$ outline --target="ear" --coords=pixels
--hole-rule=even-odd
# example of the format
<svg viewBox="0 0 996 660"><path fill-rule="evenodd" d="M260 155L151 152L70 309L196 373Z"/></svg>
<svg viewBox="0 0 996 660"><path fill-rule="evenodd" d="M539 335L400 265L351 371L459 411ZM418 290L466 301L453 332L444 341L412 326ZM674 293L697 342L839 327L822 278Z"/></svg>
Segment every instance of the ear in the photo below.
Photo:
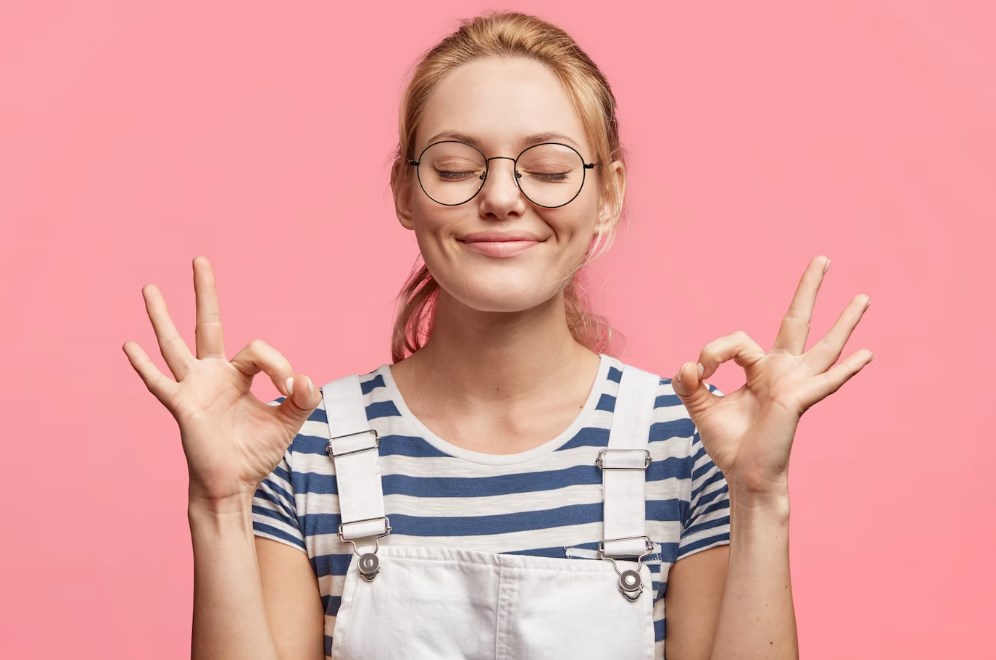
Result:
<svg viewBox="0 0 996 660"><path fill-rule="evenodd" d="M606 183L608 192L600 196L597 224L595 230L596 234L608 232L614 227L621 213L621 208L626 189L626 174L624 164L617 160L605 167L602 175L608 179Z"/></svg>
<svg viewBox="0 0 996 660"><path fill-rule="evenodd" d="M402 226L410 230L414 229L412 204L413 206L413 187L412 182L413 168L405 161L399 159L395 164L391 179L392 190L397 217Z"/></svg>

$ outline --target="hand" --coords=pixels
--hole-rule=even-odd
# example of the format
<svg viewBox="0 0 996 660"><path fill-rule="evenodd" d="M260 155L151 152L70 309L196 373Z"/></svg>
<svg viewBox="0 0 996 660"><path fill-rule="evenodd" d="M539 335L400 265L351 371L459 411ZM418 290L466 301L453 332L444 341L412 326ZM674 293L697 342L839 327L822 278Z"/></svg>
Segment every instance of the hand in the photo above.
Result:
<svg viewBox="0 0 996 660"><path fill-rule="evenodd" d="M251 496L257 486L276 466L311 411L317 407L321 397L307 377L293 374L289 361L262 340L253 340L230 361L225 356L219 304L214 276L207 257L196 257L193 262L196 309L196 359L177 332L160 293L153 284L142 288L147 310L163 356L176 381L164 376L137 343L128 340L122 347L133 367L149 389L172 414L178 423L190 478L189 489L190 498L218 502L242 496ZM277 407L259 401L250 391L253 376L265 371L286 399ZM289 397L286 382L293 376L293 395Z"/></svg>
<svg viewBox="0 0 996 660"><path fill-rule="evenodd" d="M672 383L675 391L684 404L697 427L705 449L727 478L730 487L756 494L787 492L789 454L800 416L814 404L836 391L874 357L869 349L859 350L835 366L845 344L871 302L867 295L858 295L851 301L825 336L808 351L804 352L817 293L830 261L822 255L812 260L804 273L771 351L766 354L755 341L742 331L717 339L704 347L699 358L703 373L694 362L683 363ZM732 359L746 371L746 385L722 397L710 392L704 383L722 363Z"/></svg>

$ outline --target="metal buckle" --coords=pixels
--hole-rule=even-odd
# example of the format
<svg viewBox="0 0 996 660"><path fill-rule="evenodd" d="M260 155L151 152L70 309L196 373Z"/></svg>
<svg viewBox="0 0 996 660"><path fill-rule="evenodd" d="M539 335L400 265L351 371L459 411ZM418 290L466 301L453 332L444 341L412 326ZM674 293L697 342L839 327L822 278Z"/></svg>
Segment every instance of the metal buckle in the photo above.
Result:
<svg viewBox="0 0 996 660"><path fill-rule="evenodd" d="M337 457L345 456L365 451L376 450L379 448L379 435L375 429L369 429L343 435L331 437L325 451L333 460ZM340 453L334 453L333 448L333 440L350 437L369 433L373 433L373 445L371 446Z"/></svg>
<svg viewBox="0 0 996 660"><path fill-rule="evenodd" d="M647 551L639 555L637 561L650 554L653 550L653 545L648 535L644 535L642 536L622 537L610 539L604 539L598 542L598 551L600 559L613 559L605 555L604 546L605 542L610 541L616 541L638 539L644 539Z"/></svg>
<svg viewBox="0 0 996 660"><path fill-rule="evenodd" d="M646 470L651 463L651 455L649 450L625 449L601 449L598 453L595 463L598 468L605 470ZM638 467L608 467L604 466L604 458L605 454L612 451L619 452L625 452L644 451L644 465L642 468Z"/></svg>
<svg viewBox="0 0 996 660"><path fill-rule="evenodd" d="M385 516L354 521L349 521L349 523L340 523L338 530L338 536L341 542L352 544L354 553L360 558L357 564L359 573L361 578L368 582L372 581L380 571L380 563L377 553L379 550L379 539L390 534L392 530L389 519L385 514ZM343 525L362 522L366 522L383 519L385 523L385 532L373 536L375 547L372 552L361 553L355 541L351 539L345 539L343 535ZM371 538L369 537L359 537L362 538Z"/></svg>
<svg viewBox="0 0 996 660"><path fill-rule="evenodd" d="M644 589L644 584L639 571L642 564L642 560L653 551L653 545L648 536L625 537L600 540L598 546L598 552L600 559L608 559L612 564L615 571L619 577L618 586L623 596L632 602L638 600ZM628 569L621 572L614 558L606 556L604 552L604 542L609 541L636 539L645 539L646 551L635 559L637 565L636 570Z"/></svg>
<svg viewBox="0 0 996 660"><path fill-rule="evenodd" d="M390 534L392 530L389 520L389 516L384 516L371 518L345 522L340 522L338 529L338 536L340 540L345 543L348 542L353 544L355 549L355 542L350 539L345 539L343 535L343 526L346 524L352 524L372 521L375 520L385 520L385 532L373 536L374 539L378 539ZM368 538L367 536L359 538Z"/></svg>

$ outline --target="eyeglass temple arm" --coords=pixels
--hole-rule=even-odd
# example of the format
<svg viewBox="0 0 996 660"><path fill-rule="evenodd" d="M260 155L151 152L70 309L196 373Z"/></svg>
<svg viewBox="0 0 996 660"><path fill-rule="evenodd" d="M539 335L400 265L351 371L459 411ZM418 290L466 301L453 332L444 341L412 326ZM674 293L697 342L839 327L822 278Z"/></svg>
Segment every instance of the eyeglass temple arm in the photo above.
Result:
<svg viewBox="0 0 996 660"><path fill-rule="evenodd" d="M420 161L409 158L407 161L408 165L413 166L418 166L420 163ZM600 163L583 163L583 167L586 169L592 169Z"/></svg>

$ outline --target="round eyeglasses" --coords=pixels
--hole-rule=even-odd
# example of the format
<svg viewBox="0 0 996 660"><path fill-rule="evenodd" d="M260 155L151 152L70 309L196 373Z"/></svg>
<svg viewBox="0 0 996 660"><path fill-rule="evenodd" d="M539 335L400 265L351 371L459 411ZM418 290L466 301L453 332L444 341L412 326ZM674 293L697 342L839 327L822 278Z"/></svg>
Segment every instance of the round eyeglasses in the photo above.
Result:
<svg viewBox="0 0 996 660"><path fill-rule="evenodd" d="M535 205L547 208L557 208L573 201L580 193L586 177L586 171L595 167L597 163L586 163L580 153L569 145L551 142L538 144L525 149L515 158L499 156L488 158L477 148L461 141L447 140L429 144L416 159L408 159L408 164L415 167L420 186L428 197L441 205L452 206L463 204L474 198L483 187L489 172L490 161L497 159L512 160L515 183L524 196Z"/></svg>

